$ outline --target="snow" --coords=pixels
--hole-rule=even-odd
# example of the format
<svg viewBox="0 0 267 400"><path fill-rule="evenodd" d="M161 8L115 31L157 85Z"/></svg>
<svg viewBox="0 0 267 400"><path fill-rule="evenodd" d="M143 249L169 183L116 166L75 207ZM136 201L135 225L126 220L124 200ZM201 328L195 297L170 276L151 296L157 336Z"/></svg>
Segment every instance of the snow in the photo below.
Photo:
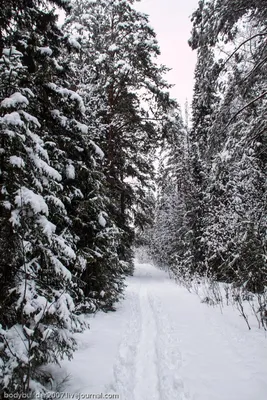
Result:
<svg viewBox="0 0 267 400"><path fill-rule="evenodd" d="M30 104L29 103L28 99L19 92L16 92L9 97L5 99L1 102L1 106L4 108L8 108L17 107L18 105L22 106L26 106Z"/></svg>
<svg viewBox="0 0 267 400"><path fill-rule="evenodd" d="M8 201L3 201L3 205L5 209L10 210L12 209L12 204Z"/></svg>
<svg viewBox="0 0 267 400"><path fill-rule="evenodd" d="M70 271L66 268L58 258L54 257L51 251L46 252L50 255L50 257L51 261L55 269L55 273L59 275L64 279L68 281L71 281L72 276Z"/></svg>
<svg viewBox="0 0 267 400"><path fill-rule="evenodd" d="M73 249L69 246L68 246L66 242L62 236L58 236L53 240L55 240L63 252L65 256L69 259L74 259L76 258L76 254Z"/></svg>
<svg viewBox="0 0 267 400"><path fill-rule="evenodd" d="M114 52L120 48L115 44L113 44L109 46L108 51L110 52Z"/></svg>
<svg viewBox="0 0 267 400"><path fill-rule="evenodd" d="M119 69L122 73L126 73L132 69L131 65L127 63L123 60L119 60L114 66L114 68Z"/></svg>
<svg viewBox="0 0 267 400"><path fill-rule="evenodd" d="M36 117L35 117L24 111L20 111L20 114L23 115L24 119L28 122L34 123L32 124L40 128L41 126L41 125Z"/></svg>
<svg viewBox="0 0 267 400"><path fill-rule="evenodd" d="M25 162L24 161L21 157L15 156L11 156L9 159L10 164L14 165L12 166L18 166L16 167L21 168L25 166Z"/></svg>
<svg viewBox="0 0 267 400"><path fill-rule="evenodd" d="M6 114L4 117L0 118L0 123L16 126L24 126L24 122L22 121L18 112L13 112L9 114Z"/></svg>
<svg viewBox="0 0 267 400"><path fill-rule="evenodd" d="M25 205L29 205L34 212L35 213L43 213L44 215L48 215L48 208L46 203L43 197L38 194L35 193L31 190L27 188L22 186L17 192L17 194L15 198L15 204L19 207L21 208L25 206Z"/></svg>
<svg viewBox="0 0 267 400"><path fill-rule="evenodd" d="M3 49L3 55L10 57L11 56L17 56L22 57L23 55L22 53L17 50L16 49L14 46L9 47L11 48L7 48Z"/></svg>
<svg viewBox="0 0 267 400"><path fill-rule="evenodd" d="M57 118L60 122L61 126L66 127L66 126L68 119L66 116L62 115L61 114L59 110L53 110L52 109L51 114L53 118Z"/></svg>
<svg viewBox="0 0 267 400"><path fill-rule="evenodd" d="M22 326L18 324L16 324L7 331L3 330L1 326L0 327L0 333L7 341L8 339L9 347L9 352L15 354L16 354L16 361L11 359L11 364L12 364L12 360L16 365L19 360L25 362L27 365L28 359L28 353L27 351L28 347L28 343L27 339L24 334ZM14 368L14 364L10 365L10 363L7 363L6 366L7 369ZM7 385L10 378L10 375L7 374L5 378L5 383L7 383Z"/></svg>
<svg viewBox="0 0 267 400"><path fill-rule="evenodd" d="M47 47L39 47L38 49L41 54L42 55L47 56L51 56L53 52L51 48Z"/></svg>
<svg viewBox="0 0 267 400"><path fill-rule="evenodd" d="M105 158L104 157L104 153L100 148L94 141L90 140L91 145L94 147L95 152L100 158L101 159Z"/></svg>
<svg viewBox="0 0 267 400"><path fill-rule="evenodd" d="M80 123L77 121L76 120L76 125L79 130L82 134L88 134L88 126L84 124Z"/></svg>
<svg viewBox="0 0 267 400"><path fill-rule="evenodd" d="M58 171L49 165L49 164L34 153L31 148L27 148L28 154L32 161L38 169L39 170L41 171L51 178L59 182L63 179L62 178ZM39 150L41 153L41 149L39 146ZM33 139L33 135L31 135L32 137ZM42 154L45 155L45 154L46 153ZM29 135L29 130L28 133Z"/></svg>
<svg viewBox="0 0 267 400"><path fill-rule="evenodd" d="M68 97L72 100L77 102L78 105L81 112L81 113L85 113L85 108L84 103L82 97L75 92L66 88L63 88L51 82L47 84L47 87L64 97Z"/></svg>
<svg viewBox="0 0 267 400"><path fill-rule="evenodd" d="M56 230L56 226L48 220L45 216L41 215L38 218L38 223L41 227L44 234L46 234L48 238L51 238L53 234L54 234Z"/></svg>
<svg viewBox="0 0 267 400"><path fill-rule="evenodd" d="M226 162L231 159L231 156L228 150L227 151L226 149L222 151L219 155L222 161L225 162Z"/></svg>
<svg viewBox="0 0 267 400"><path fill-rule="evenodd" d="M99 58L96 58L95 62L96 64L100 64L106 60L107 56L106 54L101 54L97 57Z"/></svg>
<svg viewBox="0 0 267 400"><path fill-rule="evenodd" d="M265 400L267 391L266 369L267 343L265 332L256 328L250 331L246 327L245 323L235 310L230 307L225 308L222 315L219 307L210 307L200 302L199 298L169 279L168 275L149 264L136 264L135 274L127 280L127 287L124 300L119 304L116 312L107 314L100 312L88 318L92 329L76 335L79 347L72 361L64 360L61 369L56 371L57 378L70 376L63 391L73 394L88 394L93 393L118 394L122 400Z"/></svg>
<svg viewBox="0 0 267 400"><path fill-rule="evenodd" d="M74 48L78 50L82 49L81 48L81 44L77 41L75 37L71 36L69 37L68 38L68 43Z"/></svg>
<svg viewBox="0 0 267 400"><path fill-rule="evenodd" d="M71 163L67 165L66 170L66 177L69 179L75 179L75 166L74 168L73 163L72 165Z"/></svg>
<svg viewBox="0 0 267 400"><path fill-rule="evenodd" d="M34 330L30 329L25 326L23 328L27 335L29 336L33 336L34 334Z"/></svg>
<svg viewBox="0 0 267 400"><path fill-rule="evenodd" d="M100 226L105 227L107 222L103 215L103 213L100 213L98 217L98 221L100 225Z"/></svg>
<svg viewBox="0 0 267 400"><path fill-rule="evenodd" d="M26 93L31 97L35 97L35 96L31 89L27 88L21 88L22 91Z"/></svg>
<svg viewBox="0 0 267 400"><path fill-rule="evenodd" d="M63 71L64 67L63 69L63 65L62 67L55 59L53 59L53 63L55 67L58 71Z"/></svg>
<svg viewBox="0 0 267 400"><path fill-rule="evenodd" d="M64 205L62 201L57 197L52 195L47 195L49 196L45 196L45 199L47 203L51 203L58 208L59 208L61 213L66 214L66 210Z"/></svg>

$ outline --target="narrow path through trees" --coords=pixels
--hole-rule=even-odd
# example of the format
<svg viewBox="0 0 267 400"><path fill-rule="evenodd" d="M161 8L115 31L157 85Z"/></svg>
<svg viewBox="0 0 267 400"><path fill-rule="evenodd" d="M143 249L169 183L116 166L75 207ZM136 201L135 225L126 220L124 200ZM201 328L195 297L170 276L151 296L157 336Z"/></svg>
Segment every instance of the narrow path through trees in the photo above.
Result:
<svg viewBox="0 0 267 400"><path fill-rule="evenodd" d="M129 278L125 298L120 304L116 313L100 313L91 319L91 331L77 335L80 347L73 361L64 363L63 370L71 375L66 390L72 393L113 393L120 394L120 400L265 400L267 391L266 370L267 342L264 331L255 329L249 332L239 314L230 307L223 309L223 315L219 308L213 308L201 303L197 297L174 283L166 273L149 264L136 264L135 275Z"/></svg>

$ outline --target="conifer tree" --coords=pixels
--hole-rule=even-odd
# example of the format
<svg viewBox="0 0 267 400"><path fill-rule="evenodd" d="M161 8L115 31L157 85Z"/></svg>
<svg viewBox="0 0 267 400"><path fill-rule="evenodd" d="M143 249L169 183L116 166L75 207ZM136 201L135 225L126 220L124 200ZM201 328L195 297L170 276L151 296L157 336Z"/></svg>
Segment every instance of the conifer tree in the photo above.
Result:
<svg viewBox="0 0 267 400"><path fill-rule="evenodd" d="M73 6L73 15L66 21L66 33L75 37L81 45L81 54L77 61L83 67L78 79L82 82L83 90L93 93L98 99L99 108L96 117L101 123L102 128L96 142L104 152L104 173L106 177L107 196L113 199L108 206L108 213L122 234L118 249L118 253L127 270L131 270L131 247L134 235L131 226L134 222L141 225L146 225L146 188L150 188L153 171L152 153L162 139L165 114L172 105L167 91L170 86L162 79L167 67L156 65L153 58L159 54L159 50L154 31L149 27L147 17L134 9L132 1L121 1L99 0L95 2L78 1Z"/></svg>
<svg viewBox="0 0 267 400"><path fill-rule="evenodd" d="M198 58L195 75L195 84L192 108L192 127L188 136L188 186L182 190L186 217L183 221L177 220L177 230L173 229L172 222L175 218L173 214L175 207L175 187L160 185L162 192L156 213L155 240L159 250L159 263L168 263L171 269L174 265L169 255L180 254L176 276L184 278L184 270L192 277L199 275L231 283L242 292L247 291L257 292L260 297L260 308L266 301L266 237L264 233L266 226L266 137L266 91L264 87L264 81L266 74L266 8L263 1L236 0L231 2L214 0L209 2L199 1L199 7L193 15L193 28L190 46L198 51ZM175 242L178 249L181 238L170 241L173 233L184 229L185 246L184 251L175 253ZM169 173L165 162L162 174ZM182 174L178 172L178 177L183 178ZM174 164L179 167L179 160Z"/></svg>
<svg viewBox="0 0 267 400"><path fill-rule="evenodd" d="M170 117L171 122L168 127L169 135L168 141L163 149L160 167L158 173L158 177L157 186L158 190L152 241L152 251L153 257L157 264L172 271L176 277L188 278L192 262L191 246L192 234L190 227L190 209L187 207L191 200L191 188L192 184L190 174L188 139L188 132L184 126L179 111Z"/></svg>
<svg viewBox="0 0 267 400"><path fill-rule="evenodd" d="M0 330L1 344L1 394L16 391L29 394L45 390L46 377L39 367L47 362L57 362L64 356L71 357L75 344L72 332L81 331L85 326L83 320L78 315L75 302L79 294L79 290L71 272L77 258L75 250L76 238L71 231L66 205L64 190L66 186L64 172L67 166L71 170L71 162L64 146L64 142L69 134L79 130L80 124L75 118L82 118L83 110L83 102L76 93L55 83L60 80L59 75L64 73L64 68L58 64L57 57L64 42L62 33L57 26L54 6L64 7L67 12L69 8L68 3L59 1L49 2L32 2L26 5L20 2L6 3L6 9L1 8L1 47L0 64L1 84L0 88L1 168L1 295ZM63 140L63 132L57 131L54 122L55 117L67 121L66 114L72 122L65 127Z"/></svg>
<svg viewBox="0 0 267 400"><path fill-rule="evenodd" d="M263 108L266 101L266 94L262 88L262 84L266 71L266 47L264 43L266 38L266 9L263 1L251 2L240 0L230 3L225 1L205 3L201 1L198 9L193 16L194 25L191 46L199 51L212 51L219 48L223 40L228 43L228 54L219 60L216 72L210 80L216 83L215 87L220 98L216 113L213 112L213 120L208 131L208 142L206 160L208 164L208 178L206 187L202 186L207 206L202 241L205 251L206 266L220 279L228 280L240 286L246 282L247 289L262 291L266 281L265 251L265 240L262 234L266 221L262 217L266 206L265 161L262 157L265 152L265 144L264 133L266 129ZM207 91L202 91L202 96L206 96ZM209 102L213 98L208 94ZM252 259L247 255L253 253ZM241 20L245 29L240 25ZM254 249L250 253L249 248Z"/></svg>
<svg viewBox="0 0 267 400"><path fill-rule="evenodd" d="M266 10L262 1L250 2L239 0L232 2L214 0L210 2L200 1L198 9L193 15L193 29L190 44L192 48L198 50L198 59L195 76L196 80L193 100L192 127L188 136L189 172L187 194L184 198L186 213L186 223L179 221L177 230L184 228L187 241L187 250L181 253L176 276L183 277L183 265L191 276L199 275L230 282L242 291L249 290L260 294L266 302L266 239L263 232L266 225L265 215L266 203L266 142L265 138L266 122L264 109L266 102L266 92L263 84L266 73ZM167 195L163 196L164 221L168 221L165 225L165 236L160 232L160 237L167 237L171 255L175 253L169 239L172 231L173 207L168 206L176 190L168 188ZM160 261L173 265L167 253Z"/></svg>

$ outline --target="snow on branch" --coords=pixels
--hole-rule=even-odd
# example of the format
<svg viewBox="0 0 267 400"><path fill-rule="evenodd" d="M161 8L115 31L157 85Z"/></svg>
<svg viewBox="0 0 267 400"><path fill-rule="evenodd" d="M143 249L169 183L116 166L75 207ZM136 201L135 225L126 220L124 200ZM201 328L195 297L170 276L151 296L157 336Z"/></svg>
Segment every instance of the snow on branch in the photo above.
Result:
<svg viewBox="0 0 267 400"><path fill-rule="evenodd" d="M267 96L267 90L265 91L260 95L248 103L235 113L233 117L230 120L226 126L226 128L229 126L234 119L248 107L255 102L259 100L265 96L266 94Z"/></svg>
<svg viewBox="0 0 267 400"><path fill-rule="evenodd" d="M225 66L229 61L236 53L240 48L248 42L254 39L254 38L267 35L267 31L261 33L259 33L252 36L241 43L231 54L226 60L222 66L222 70Z"/></svg>

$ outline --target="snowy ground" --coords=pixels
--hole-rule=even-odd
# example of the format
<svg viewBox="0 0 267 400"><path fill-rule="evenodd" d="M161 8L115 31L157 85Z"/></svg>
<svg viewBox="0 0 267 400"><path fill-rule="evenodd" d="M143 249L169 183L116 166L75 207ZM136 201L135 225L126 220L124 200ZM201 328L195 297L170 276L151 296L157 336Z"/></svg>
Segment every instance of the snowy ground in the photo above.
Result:
<svg viewBox="0 0 267 400"><path fill-rule="evenodd" d="M69 379L64 388L64 392L86 394L111 393L119 394L121 400L267 400L267 339L264 331L256 329L249 331L241 317L230 307L226 308L222 316L219 307L213 308L201 303L198 297L188 292L171 281L166 273L149 264L136 264L134 277L129 278L125 298L118 307L117 313L99 313L91 319L91 330L77 336L79 343L79 348L71 362L65 361L62 367L65 374L69 374Z"/></svg>

